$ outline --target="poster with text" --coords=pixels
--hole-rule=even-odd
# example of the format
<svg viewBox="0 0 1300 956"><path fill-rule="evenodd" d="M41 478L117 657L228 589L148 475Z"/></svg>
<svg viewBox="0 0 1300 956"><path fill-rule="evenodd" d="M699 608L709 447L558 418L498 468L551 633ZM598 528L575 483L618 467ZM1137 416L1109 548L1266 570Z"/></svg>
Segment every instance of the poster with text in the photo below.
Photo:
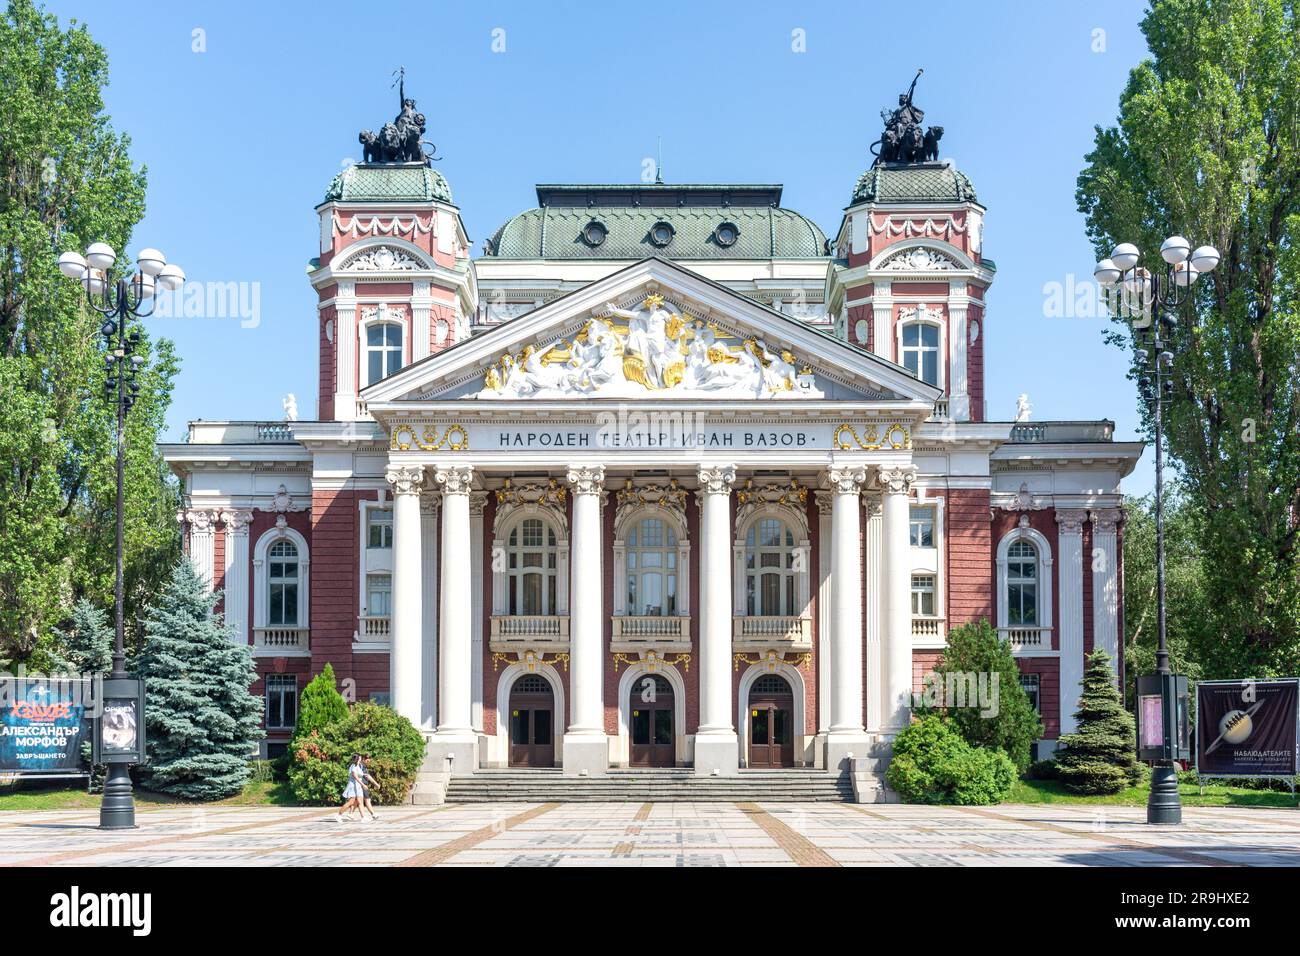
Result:
<svg viewBox="0 0 1300 956"><path fill-rule="evenodd" d="M88 681L51 679L3 678L0 682L0 773L76 773L85 771L81 756L81 743L91 740L92 716Z"/></svg>
<svg viewBox="0 0 1300 956"><path fill-rule="evenodd" d="M1199 683L1197 687L1197 770L1202 775L1232 777L1295 775L1297 771L1297 734L1300 700L1300 682L1294 679L1251 680Z"/></svg>

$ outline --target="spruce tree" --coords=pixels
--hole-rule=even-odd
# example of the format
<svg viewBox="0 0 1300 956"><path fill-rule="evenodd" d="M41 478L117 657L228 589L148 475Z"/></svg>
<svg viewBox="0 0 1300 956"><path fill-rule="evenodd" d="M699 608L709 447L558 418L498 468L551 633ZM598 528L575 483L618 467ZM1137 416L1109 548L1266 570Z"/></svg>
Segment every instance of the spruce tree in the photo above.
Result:
<svg viewBox="0 0 1300 956"><path fill-rule="evenodd" d="M319 731L330 724L347 718L349 714L347 703L336 688L336 678L331 664L327 662L324 668L304 689L299 702L298 714L289 751L294 752L299 739L308 736L314 730Z"/></svg>
<svg viewBox="0 0 1300 956"><path fill-rule="evenodd" d="M232 630L214 610L220 593L207 593L200 575L190 561L182 558L146 618L144 646L137 665L146 682L146 720L149 763L144 770L144 784L151 789L189 799L214 800L240 793L251 776L250 757L260 732L261 702L248 691L257 676L249 648L232 640Z"/></svg>
<svg viewBox="0 0 1300 956"><path fill-rule="evenodd" d="M74 606L69 630L55 633L56 642L51 651L52 671L56 673L73 674L106 674L111 670L114 641L114 631L106 612L87 599L81 598Z"/></svg>
<svg viewBox="0 0 1300 956"><path fill-rule="evenodd" d="M1068 790L1083 794L1112 794L1137 783L1140 773L1135 757L1135 722L1123 705L1110 664L1110 657L1104 650L1098 649L1088 656L1078 711L1074 715L1078 723L1077 732L1060 737L1057 759L1058 777Z"/></svg>

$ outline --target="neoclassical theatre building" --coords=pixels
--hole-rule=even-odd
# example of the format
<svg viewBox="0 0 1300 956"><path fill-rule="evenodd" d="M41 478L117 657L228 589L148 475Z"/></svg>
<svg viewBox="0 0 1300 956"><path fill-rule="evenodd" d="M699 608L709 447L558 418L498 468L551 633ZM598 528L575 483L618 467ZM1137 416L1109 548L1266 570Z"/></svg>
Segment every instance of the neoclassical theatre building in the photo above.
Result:
<svg viewBox="0 0 1300 956"><path fill-rule="evenodd" d="M429 767L457 775L498 767L561 767L566 774L598 775L613 767L691 767L708 776L776 766L841 770L850 754L876 753L909 721L913 690L943 652L950 628L986 617L1011 646L1046 727L1042 752L1071 727L1086 653L1097 645L1117 654L1122 627L1121 484L1143 447L1114 441L1111 421L1006 421L985 407L985 351L988 291L997 271L984 249L984 210L968 177L936 155L909 96L888 121L874 166L845 182L846 208L833 236L783 203L779 184L537 185L537 204L499 226L476 259L449 186L418 146L425 122L410 100L378 134L362 133L367 159L336 176L316 208L321 236L309 279L318 295L319 404L312 420L198 421L163 453L184 487L183 529L189 556L223 595L225 615L255 654L270 754L284 750L304 684L330 662L346 694L390 704L429 735Z"/></svg>

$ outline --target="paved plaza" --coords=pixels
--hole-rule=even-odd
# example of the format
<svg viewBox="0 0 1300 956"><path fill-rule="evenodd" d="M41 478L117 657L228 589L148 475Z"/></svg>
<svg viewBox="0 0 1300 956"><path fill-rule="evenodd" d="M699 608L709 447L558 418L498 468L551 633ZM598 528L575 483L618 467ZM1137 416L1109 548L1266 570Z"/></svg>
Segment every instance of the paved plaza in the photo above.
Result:
<svg viewBox="0 0 1300 956"><path fill-rule="evenodd" d="M137 830L108 833L98 831L96 811L0 812L0 865L183 866L328 866L332 865L463 866L1051 866L1300 865L1300 811L1238 808L1185 809L1182 827L1155 829L1144 824L1144 808L1067 806L930 807L897 805L696 803L500 804L383 808L376 823L334 822L332 814L313 808L180 807L139 809Z"/></svg>

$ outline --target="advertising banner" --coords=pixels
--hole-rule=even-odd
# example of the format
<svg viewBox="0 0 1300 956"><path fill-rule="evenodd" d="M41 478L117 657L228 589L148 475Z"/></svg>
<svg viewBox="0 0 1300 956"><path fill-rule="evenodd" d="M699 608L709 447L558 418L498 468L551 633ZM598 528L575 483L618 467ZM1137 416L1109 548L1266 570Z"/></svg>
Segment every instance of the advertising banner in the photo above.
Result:
<svg viewBox="0 0 1300 956"><path fill-rule="evenodd" d="M82 742L90 742L96 703L92 680L68 678L0 677L0 773L39 774L44 773L73 774L87 771L81 756Z"/></svg>
<svg viewBox="0 0 1300 956"><path fill-rule="evenodd" d="M1294 776L1297 771L1297 735L1300 721L1300 683L1295 679L1262 679L1255 680L1200 682L1197 687L1197 772L1204 776L1240 777L1257 776Z"/></svg>

